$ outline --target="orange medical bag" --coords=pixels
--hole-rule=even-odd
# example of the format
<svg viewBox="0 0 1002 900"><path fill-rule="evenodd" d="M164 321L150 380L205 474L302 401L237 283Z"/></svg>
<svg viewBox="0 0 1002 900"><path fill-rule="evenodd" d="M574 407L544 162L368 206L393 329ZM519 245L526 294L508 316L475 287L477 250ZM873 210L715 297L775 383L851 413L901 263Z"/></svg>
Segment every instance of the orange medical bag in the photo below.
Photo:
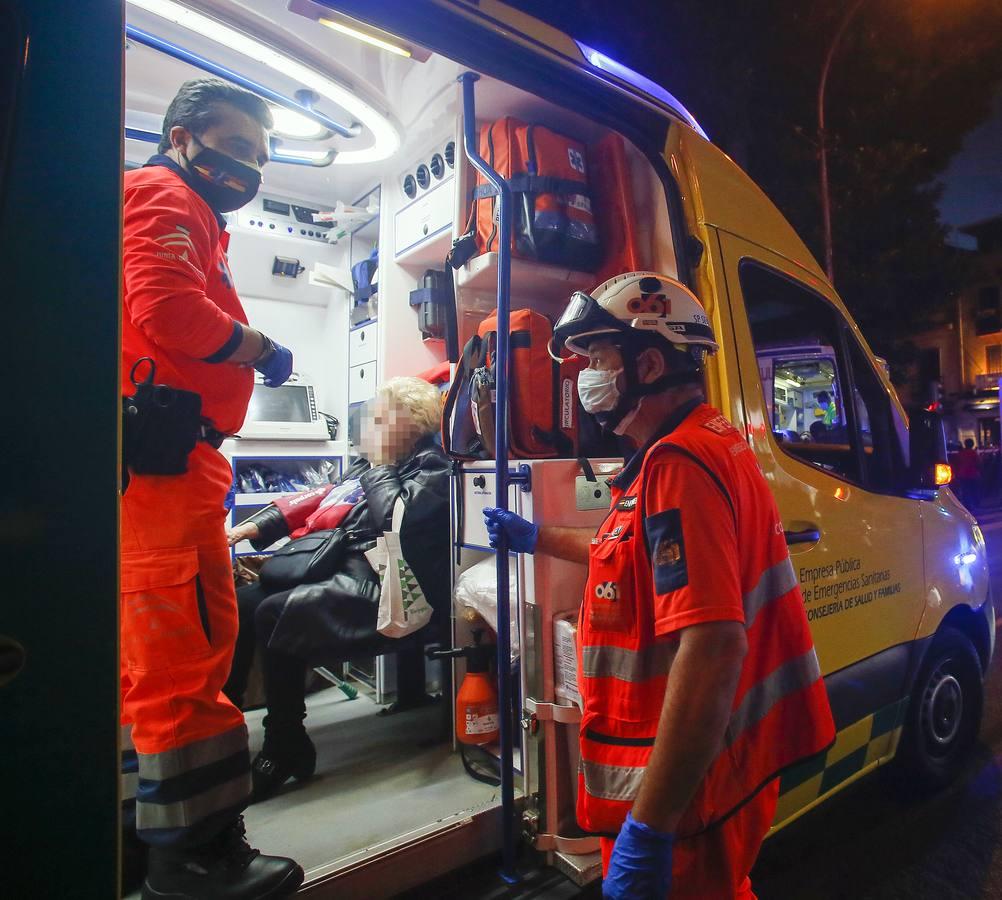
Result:
<svg viewBox="0 0 1002 900"><path fill-rule="evenodd" d="M540 125L526 124L510 116L481 127L480 154L508 183L514 195L513 252L520 257L586 271L595 271L603 261L589 189L585 144ZM477 246L480 253L498 251L498 209L496 190L480 176L474 192Z"/></svg>

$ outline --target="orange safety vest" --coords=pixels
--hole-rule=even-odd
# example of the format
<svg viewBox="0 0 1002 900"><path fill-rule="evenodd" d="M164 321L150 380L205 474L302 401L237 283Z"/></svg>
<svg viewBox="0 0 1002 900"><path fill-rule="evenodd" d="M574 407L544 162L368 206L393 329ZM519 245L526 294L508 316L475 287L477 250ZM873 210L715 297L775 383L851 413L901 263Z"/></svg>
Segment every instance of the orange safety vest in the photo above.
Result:
<svg viewBox="0 0 1002 900"><path fill-rule="evenodd" d="M836 734L796 575L791 564L776 505L748 443L718 411L705 404L687 404L664 428L669 432L639 451L612 485L612 509L591 544L588 581L578 623L579 681L583 703L577 813L582 828L614 837L634 802L653 746L680 629L704 621L738 620L746 626L748 645L722 750L712 763L678 829L679 836L694 835L721 822L788 767L829 748Z"/></svg>

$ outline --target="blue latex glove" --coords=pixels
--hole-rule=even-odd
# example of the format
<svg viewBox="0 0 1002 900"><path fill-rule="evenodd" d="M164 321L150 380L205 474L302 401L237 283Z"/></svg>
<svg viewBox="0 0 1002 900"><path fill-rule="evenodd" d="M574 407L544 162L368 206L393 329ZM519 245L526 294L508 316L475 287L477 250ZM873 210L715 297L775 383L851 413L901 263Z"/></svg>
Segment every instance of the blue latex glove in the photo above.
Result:
<svg viewBox="0 0 1002 900"><path fill-rule="evenodd" d="M538 537L538 526L509 511L505 511L495 508L485 508L483 512L489 536L490 546L496 550L502 533L506 535L509 549L516 552L532 554L535 550Z"/></svg>
<svg viewBox="0 0 1002 900"><path fill-rule="evenodd" d="M293 357L291 351L268 337L271 349L265 356L254 363L253 367L264 376L264 384L269 387L278 387L285 383L291 375L293 364Z"/></svg>
<svg viewBox="0 0 1002 900"><path fill-rule="evenodd" d="M674 835L656 831L643 823L637 822L629 812L615 842L607 874L602 884L603 896L607 900L665 900L669 895L671 884Z"/></svg>

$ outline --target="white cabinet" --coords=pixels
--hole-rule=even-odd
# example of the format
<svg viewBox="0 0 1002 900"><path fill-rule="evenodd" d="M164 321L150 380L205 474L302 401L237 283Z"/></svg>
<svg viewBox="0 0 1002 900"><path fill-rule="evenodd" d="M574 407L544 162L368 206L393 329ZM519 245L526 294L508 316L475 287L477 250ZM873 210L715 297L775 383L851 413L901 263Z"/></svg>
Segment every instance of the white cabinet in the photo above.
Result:
<svg viewBox="0 0 1002 900"><path fill-rule="evenodd" d="M453 219L455 178L449 177L398 211L394 218L394 257L399 260L410 255L427 242L439 236L451 231ZM440 261L445 255L435 257Z"/></svg>
<svg viewBox="0 0 1002 900"><path fill-rule="evenodd" d="M495 487L495 474L492 460L481 463L473 463L464 465L461 481L456 484L458 495L456 499L458 518L457 524L458 542L462 547L477 550L489 550L489 540L482 512L484 508L496 506ZM516 512L520 512L519 489L513 484L509 489L509 508Z"/></svg>
<svg viewBox="0 0 1002 900"><path fill-rule="evenodd" d="M349 334L349 367L355 367L365 363L374 363L377 357L377 324L373 323L353 328Z"/></svg>
<svg viewBox="0 0 1002 900"><path fill-rule="evenodd" d="M375 393L377 378L377 369L375 361L362 365L351 367L349 371L349 405L363 402L372 398Z"/></svg>

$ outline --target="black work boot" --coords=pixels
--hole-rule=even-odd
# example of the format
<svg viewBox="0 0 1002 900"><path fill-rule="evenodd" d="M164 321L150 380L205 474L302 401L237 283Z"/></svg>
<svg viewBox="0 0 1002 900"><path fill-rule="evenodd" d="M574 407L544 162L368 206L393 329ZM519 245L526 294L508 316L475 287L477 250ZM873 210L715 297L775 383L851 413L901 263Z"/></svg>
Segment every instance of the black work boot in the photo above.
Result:
<svg viewBox="0 0 1002 900"><path fill-rule="evenodd" d="M302 726L296 729L269 732L266 728L263 747L252 763L252 804L272 797L289 778L304 780L312 776L316 768L316 749Z"/></svg>
<svg viewBox="0 0 1002 900"><path fill-rule="evenodd" d="M294 893L304 881L304 870L292 859L261 854L247 844L242 816L206 845L183 849L150 847L147 877L142 890L142 900L267 900L286 897Z"/></svg>

